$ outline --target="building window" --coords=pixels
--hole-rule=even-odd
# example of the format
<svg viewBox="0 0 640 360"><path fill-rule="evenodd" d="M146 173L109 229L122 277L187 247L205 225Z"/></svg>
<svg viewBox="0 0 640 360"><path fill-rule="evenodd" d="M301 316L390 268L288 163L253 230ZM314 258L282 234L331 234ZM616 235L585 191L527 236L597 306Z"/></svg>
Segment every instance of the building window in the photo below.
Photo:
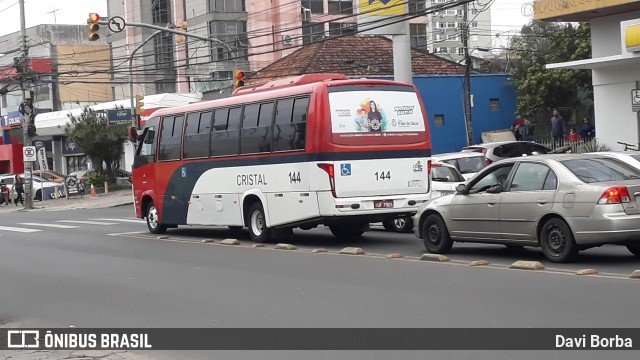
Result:
<svg viewBox="0 0 640 360"><path fill-rule="evenodd" d="M495 98L494 99L490 99L490 110L493 111L498 111L499 109L499 99Z"/></svg>
<svg viewBox="0 0 640 360"><path fill-rule="evenodd" d="M172 34L162 34L159 36L153 38L155 43L154 47L155 55L155 67L158 69L163 69L170 68L174 66L173 61L173 41Z"/></svg>
<svg viewBox="0 0 640 360"><path fill-rule="evenodd" d="M161 80L159 80L154 82L156 93L160 94L161 93L174 93L175 91L175 81L172 81L165 79Z"/></svg>
<svg viewBox="0 0 640 360"><path fill-rule="evenodd" d="M324 13L323 4L323 0L303 0L302 3L302 7L311 10L311 13L322 14Z"/></svg>
<svg viewBox="0 0 640 360"><path fill-rule="evenodd" d="M303 37L303 44L308 44L319 41L323 39L324 31L324 23L310 23L306 25L303 25L302 29Z"/></svg>
<svg viewBox="0 0 640 360"><path fill-rule="evenodd" d="M328 13L331 14L353 14L353 4L351 0L347 1L335 0L329 0L328 3Z"/></svg>
<svg viewBox="0 0 640 360"><path fill-rule="evenodd" d="M427 2L424 0L409 0L408 3L408 12L411 13L417 12L425 10L426 6L425 3Z"/></svg>
<svg viewBox="0 0 640 360"><path fill-rule="evenodd" d="M170 23L170 16L169 18L170 11L169 4L169 0L152 0L152 18L153 24L166 24Z"/></svg>
<svg viewBox="0 0 640 360"><path fill-rule="evenodd" d="M245 0L207 0L209 12L216 12L214 11L223 12L245 12Z"/></svg>
<svg viewBox="0 0 640 360"><path fill-rule="evenodd" d="M427 45L427 33L425 24L410 24L410 39L412 47L417 48L426 49Z"/></svg>
<svg viewBox="0 0 640 360"><path fill-rule="evenodd" d="M209 36L219 39L226 44L233 50L233 54L229 54L229 50L223 45L216 43L211 43L212 59L214 61L219 61L239 58L246 60L248 59L248 42L246 30L246 21L213 21L209 23Z"/></svg>
<svg viewBox="0 0 640 360"><path fill-rule="evenodd" d="M434 125L439 126L444 126L444 114L435 114L434 117Z"/></svg>
<svg viewBox="0 0 640 360"><path fill-rule="evenodd" d="M338 36L350 34L355 34L357 29L357 24L355 23L329 23L329 36Z"/></svg>

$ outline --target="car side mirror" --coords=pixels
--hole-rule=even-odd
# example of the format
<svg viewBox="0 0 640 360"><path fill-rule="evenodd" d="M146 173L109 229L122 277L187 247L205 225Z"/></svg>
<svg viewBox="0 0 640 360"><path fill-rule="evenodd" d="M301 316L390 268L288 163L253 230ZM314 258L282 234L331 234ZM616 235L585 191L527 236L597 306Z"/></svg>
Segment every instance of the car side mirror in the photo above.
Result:
<svg viewBox="0 0 640 360"><path fill-rule="evenodd" d="M492 186L485 191L488 193L495 194L500 193L504 191L503 187L501 184L497 184Z"/></svg>
<svg viewBox="0 0 640 360"><path fill-rule="evenodd" d="M456 192L459 193L464 193L466 191L466 187L465 184L458 184L456 187Z"/></svg>

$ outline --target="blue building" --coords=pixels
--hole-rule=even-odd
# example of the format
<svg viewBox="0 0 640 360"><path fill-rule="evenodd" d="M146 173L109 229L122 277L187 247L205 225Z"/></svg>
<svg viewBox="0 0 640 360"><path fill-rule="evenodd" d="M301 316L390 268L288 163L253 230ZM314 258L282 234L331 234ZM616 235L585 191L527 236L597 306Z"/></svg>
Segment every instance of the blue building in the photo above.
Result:
<svg viewBox="0 0 640 360"><path fill-rule="evenodd" d="M458 151L467 144L465 117L464 110L464 75L414 75L413 83L419 90L427 112L432 142L432 154ZM470 81L472 98L472 126L474 143L482 143L481 134L488 131L509 129L515 119L516 97L515 88L509 84L507 74L473 74ZM391 76L383 79L393 79Z"/></svg>

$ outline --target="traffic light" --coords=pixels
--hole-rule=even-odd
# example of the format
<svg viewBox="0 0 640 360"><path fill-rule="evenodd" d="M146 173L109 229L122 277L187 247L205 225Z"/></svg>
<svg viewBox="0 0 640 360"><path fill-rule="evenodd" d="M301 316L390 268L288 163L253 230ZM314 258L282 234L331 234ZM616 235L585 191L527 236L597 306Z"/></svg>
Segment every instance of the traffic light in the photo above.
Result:
<svg viewBox="0 0 640 360"><path fill-rule="evenodd" d="M188 31L187 30L187 25L188 25L186 21L179 21L176 25L176 30L184 32ZM181 34L176 34L175 39L177 43L182 43L186 42L186 36Z"/></svg>
<svg viewBox="0 0 640 360"><path fill-rule="evenodd" d="M98 23L101 19L101 17L96 13L91 13L89 14L88 23L88 40L91 41L97 41L100 37L98 33L100 27Z"/></svg>
<svg viewBox="0 0 640 360"><path fill-rule="evenodd" d="M244 82L245 74L243 70L235 70L234 73L234 89L237 89L245 85L245 80Z"/></svg>
<svg viewBox="0 0 640 360"><path fill-rule="evenodd" d="M143 98L144 100L144 95L136 95L135 98L136 98L135 113L137 115L141 115L144 111L143 107L144 105Z"/></svg>

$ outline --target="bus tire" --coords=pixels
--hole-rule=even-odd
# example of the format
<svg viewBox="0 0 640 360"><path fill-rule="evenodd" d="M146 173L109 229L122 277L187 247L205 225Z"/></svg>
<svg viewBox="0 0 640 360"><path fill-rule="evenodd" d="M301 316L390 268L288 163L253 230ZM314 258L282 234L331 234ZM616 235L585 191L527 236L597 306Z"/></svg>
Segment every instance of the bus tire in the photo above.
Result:
<svg viewBox="0 0 640 360"><path fill-rule="evenodd" d="M158 211L153 202L152 202L147 206L146 215L146 220L149 232L153 234L162 234L166 232L167 226L158 222Z"/></svg>
<svg viewBox="0 0 640 360"><path fill-rule="evenodd" d="M271 233L270 229L266 225L266 218L264 212L263 205L259 202L254 202L249 208L246 218L246 222L249 232L252 241L259 243L265 243L271 241Z"/></svg>
<svg viewBox="0 0 640 360"><path fill-rule="evenodd" d="M361 237L364 232L363 227L356 224L348 225L340 224L342 225L329 225L330 230L335 237L342 239L357 239Z"/></svg>

